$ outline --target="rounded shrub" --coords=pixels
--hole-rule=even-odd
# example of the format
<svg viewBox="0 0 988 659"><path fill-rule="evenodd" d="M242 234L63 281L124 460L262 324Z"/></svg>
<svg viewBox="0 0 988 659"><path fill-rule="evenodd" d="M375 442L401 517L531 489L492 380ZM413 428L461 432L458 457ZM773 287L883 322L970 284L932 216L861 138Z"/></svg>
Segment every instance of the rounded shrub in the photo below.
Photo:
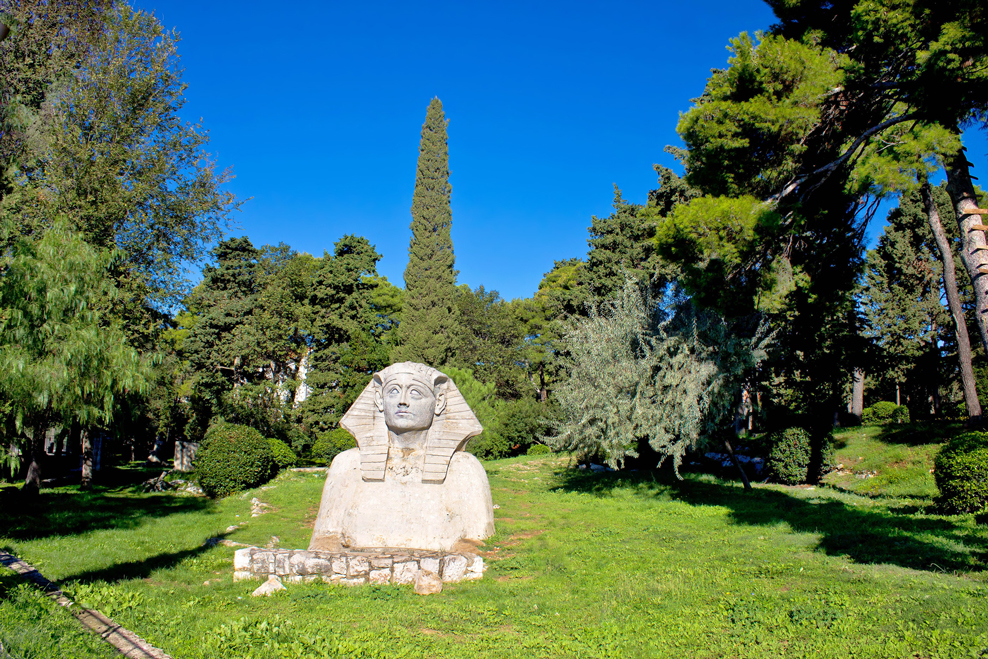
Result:
<svg viewBox="0 0 988 659"><path fill-rule="evenodd" d="M289 445L280 439L274 438L268 438L267 440L272 452L273 458L279 471L296 466L298 462L298 457Z"/></svg>
<svg viewBox="0 0 988 659"><path fill-rule="evenodd" d="M909 421L909 409L905 406L898 406L894 403L889 401L879 401L872 406L863 410L862 418L863 424L876 425L884 425L892 423L900 423Z"/></svg>
<svg viewBox="0 0 988 659"><path fill-rule="evenodd" d="M356 447L356 443L353 437L349 432L342 428L337 428L327 432L321 433L313 444L311 454L314 462L322 463L328 466L338 454L351 448Z"/></svg>
<svg viewBox="0 0 988 659"><path fill-rule="evenodd" d="M910 422L910 413L908 407L904 405L901 405L896 407L892 415L892 423L901 424Z"/></svg>
<svg viewBox="0 0 988 659"><path fill-rule="evenodd" d="M771 449L768 456L767 465L771 477L779 482L790 484L807 482L811 453L810 433L801 427L792 427L773 435L771 439Z"/></svg>
<svg viewBox="0 0 988 659"><path fill-rule="evenodd" d="M988 508L988 432L970 432L956 436L941 448L935 458L935 480L940 493L938 503L945 512L954 513L963 513L980 512Z"/></svg>
<svg viewBox="0 0 988 659"><path fill-rule="evenodd" d="M215 498L260 485L269 479L275 472L275 461L270 444L258 431L247 426L222 423L213 426L208 430L195 458L194 465L199 485L208 496Z"/></svg>
<svg viewBox="0 0 988 659"><path fill-rule="evenodd" d="M551 449L547 446L543 444L532 444L527 451L527 455L546 455L552 453Z"/></svg>

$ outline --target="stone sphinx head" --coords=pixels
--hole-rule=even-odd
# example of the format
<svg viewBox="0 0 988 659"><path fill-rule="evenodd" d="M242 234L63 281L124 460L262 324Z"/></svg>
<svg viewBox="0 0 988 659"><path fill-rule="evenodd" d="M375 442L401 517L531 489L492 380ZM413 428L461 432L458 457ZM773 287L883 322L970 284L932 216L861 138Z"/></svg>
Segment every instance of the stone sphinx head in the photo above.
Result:
<svg viewBox="0 0 988 659"><path fill-rule="evenodd" d="M375 374L371 381L340 421L340 425L355 437L360 452L363 481L384 481L389 450L425 448L422 482L444 483L450 461L455 452L463 449L468 439L482 433L482 427L453 382L446 375L426 365L410 362L403 362L390 366Z"/></svg>

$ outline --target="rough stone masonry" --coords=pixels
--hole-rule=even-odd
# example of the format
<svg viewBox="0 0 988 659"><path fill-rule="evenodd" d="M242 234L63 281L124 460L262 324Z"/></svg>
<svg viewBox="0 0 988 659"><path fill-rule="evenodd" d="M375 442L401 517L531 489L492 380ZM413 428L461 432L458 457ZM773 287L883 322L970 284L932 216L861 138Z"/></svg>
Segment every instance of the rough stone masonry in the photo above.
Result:
<svg viewBox="0 0 988 659"><path fill-rule="evenodd" d="M259 579L264 580L273 575L288 583L301 583L321 580L327 583L351 585L372 584L414 584L420 572L438 575L444 583L481 579L485 566L482 557L469 553L452 553L408 550L374 550L333 552L246 547L236 551L234 561L234 580Z"/></svg>

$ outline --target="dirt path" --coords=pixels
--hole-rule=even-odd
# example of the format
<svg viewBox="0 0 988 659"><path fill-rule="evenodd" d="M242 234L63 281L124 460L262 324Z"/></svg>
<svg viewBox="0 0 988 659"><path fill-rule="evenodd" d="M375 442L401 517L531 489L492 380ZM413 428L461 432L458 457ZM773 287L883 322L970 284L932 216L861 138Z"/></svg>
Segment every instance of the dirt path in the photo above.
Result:
<svg viewBox="0 0 988 659"><path fill-rule="evenodd" d="M63 607L85 627L94 632L116 648L123 656L134 659L172 659L169 655L152 646L135 634L117 624L111 619L96 610L81 608L65 596L56 584L47 579L34 567L13 555L0 550L0 564L12 570L41 591L58 604Z"/></svg>

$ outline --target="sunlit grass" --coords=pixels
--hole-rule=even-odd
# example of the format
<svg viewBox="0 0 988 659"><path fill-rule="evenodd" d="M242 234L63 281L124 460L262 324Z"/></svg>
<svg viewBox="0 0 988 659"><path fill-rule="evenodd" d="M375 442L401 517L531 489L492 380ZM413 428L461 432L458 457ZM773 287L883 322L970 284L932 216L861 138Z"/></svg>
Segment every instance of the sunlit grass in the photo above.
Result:
<svg viewBox="0 0 988 659"><path fill-rule="evenodd" d="M238 542L305 548L321 492L323 475L287 473L264 488L216 502L119 490L92 494L87 504L119 514L128 499L140 515L122 514L127 523L105 522L88 531L77 526L30 535L17 517L14 534L1 533L0 543L36 563L51 577L66 580L69 590L176 657L585 657L970 656L988 648L988 601L985 574L988 531L971 517L940 517L921 505L931 494L925 481L859 492L857 483L814 488L761 485L747 494L737 484L697 473L680 482L664 472L593 474L569 468L565 457L517 458L487 463L496 505L497 532L483 548L489 568L483 581L449 585L439 596L419 597L408 587L342 587L319 584L290 586L287 592L271 598L249 597L257 582L232 582L232 547L202 547L203 540L219 534ZM883 442L879 429L854 429L839 452L879 472L918 471L935 445ZM8 592L0 601L0 627L27 624ZM51 515L80 495L67 488L49 502ZM250 517L250 499L255 496L272 506L267 514ZM897 465L878 468L882 455L898 455ZM55 646L30 656L63 656Z"/></svg>

